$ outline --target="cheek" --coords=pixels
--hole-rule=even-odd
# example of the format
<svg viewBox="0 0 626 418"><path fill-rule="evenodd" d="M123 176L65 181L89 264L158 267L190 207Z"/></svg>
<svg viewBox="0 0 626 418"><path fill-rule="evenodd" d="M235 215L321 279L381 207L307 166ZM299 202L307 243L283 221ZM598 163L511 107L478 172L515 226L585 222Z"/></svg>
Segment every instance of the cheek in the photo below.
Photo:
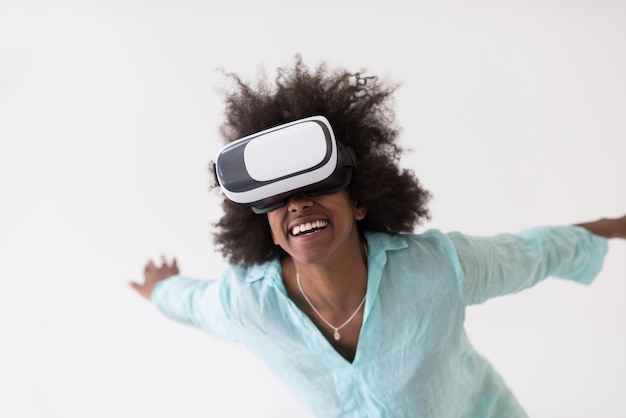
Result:
<svg viewBox="0 0 626 418"><path fill-rule="evenodd" d="M271 213L267 215L270 228L270 230L273 241L275 245L279 245L279 243L277 240L277 235L281 234L281 228L279 228L280 223L276 218L276 216L271 215Z"/></svg>

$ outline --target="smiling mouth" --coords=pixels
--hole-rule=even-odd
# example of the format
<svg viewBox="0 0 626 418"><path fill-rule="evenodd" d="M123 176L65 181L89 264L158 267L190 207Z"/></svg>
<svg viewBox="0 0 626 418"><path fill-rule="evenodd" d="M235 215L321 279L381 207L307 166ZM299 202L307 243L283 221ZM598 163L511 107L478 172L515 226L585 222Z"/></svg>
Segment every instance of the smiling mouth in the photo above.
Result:
<svg viewBox="0 0 626 418"><path fill-rule="evenodd" d="M297 236L312 233L325 228L328 224L328 221L324 220L315 220L317 221L302 223L304 224L297 225L291 228L290 232L292 236Z"/></svg>

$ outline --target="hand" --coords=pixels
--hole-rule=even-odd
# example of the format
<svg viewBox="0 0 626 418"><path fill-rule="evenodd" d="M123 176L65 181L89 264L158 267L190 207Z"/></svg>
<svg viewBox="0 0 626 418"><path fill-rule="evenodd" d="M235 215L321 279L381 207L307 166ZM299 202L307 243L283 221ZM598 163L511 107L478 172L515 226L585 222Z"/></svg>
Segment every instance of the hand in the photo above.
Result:
<svg viewBox="0 0 626 418"><path fill-rule="evenodd" d="M154 288L159 281L164 280L172 276L179 274L179 271L175 257L169 265L164 256L161 257L162 263L159 267L155 265L152 260L149 260L144 269L144 283L130 282L130 286L136 290L141 296L149 300L151 299L151 295Z"/></svg>
<svg viewBox="0 0 626 418"><path fill-rule="evenodd" d="M583 223L577 225L588 230L593 234L607 238L617 238L626 239L626 215L618 218L610 218L612 219L605 218L595 221Z"/></svg>

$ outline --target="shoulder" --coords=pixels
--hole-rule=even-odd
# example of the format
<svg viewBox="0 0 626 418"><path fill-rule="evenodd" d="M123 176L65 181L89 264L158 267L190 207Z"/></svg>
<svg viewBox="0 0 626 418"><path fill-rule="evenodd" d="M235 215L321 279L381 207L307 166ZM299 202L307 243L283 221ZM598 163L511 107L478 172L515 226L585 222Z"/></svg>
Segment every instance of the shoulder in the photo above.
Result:
<svg viewBox="0 0 626 418"><path fill-rule="evenodd" d="M457 257L453 244L448 235L436 229L432 229L419 234L394 234L375 232L368 232L365 234L371 255L376 258L381 257L380 259L391 262L403 262L420 263L422 266L436 264L448 264Z"/></svg>
<svg viewBox="0 0 626 418"><path fill-rule="evenodd" d="M447 305L458 298L458 279L460 270L454 249L447 235L437 230L430 230L417 234L404 234L370 233L366 234L370 251L370 268L374 271L379 271L382 277L381 284L381 293L386 295L393 294L400 300L406 295L410 295L413 302L417 300L437 298Z"/></svg>
<svg viewBox="0 0 626 418"><path fill-rule="evenodd" d="M410 250L416 247L426 248L430 247L436 249L443 249L450 244L450 240L448 236L439 230L431 229L422 233L414 234L395 234L380 232L364 232L369 246L379 250L387 251L400 250L405 249Z"/></svg>

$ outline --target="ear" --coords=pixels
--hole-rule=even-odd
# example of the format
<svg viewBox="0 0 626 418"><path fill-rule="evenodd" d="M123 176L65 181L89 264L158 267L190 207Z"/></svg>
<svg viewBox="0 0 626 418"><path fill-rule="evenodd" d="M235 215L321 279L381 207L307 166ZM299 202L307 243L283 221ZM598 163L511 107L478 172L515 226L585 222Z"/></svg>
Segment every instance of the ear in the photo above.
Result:
<svg viewBox="0 0 626 418"><path fill-rule="evenodd" d="M359 202L355 202L354 210L355 218L358 221L364 219L367 213L367 208Z"/></svg>

